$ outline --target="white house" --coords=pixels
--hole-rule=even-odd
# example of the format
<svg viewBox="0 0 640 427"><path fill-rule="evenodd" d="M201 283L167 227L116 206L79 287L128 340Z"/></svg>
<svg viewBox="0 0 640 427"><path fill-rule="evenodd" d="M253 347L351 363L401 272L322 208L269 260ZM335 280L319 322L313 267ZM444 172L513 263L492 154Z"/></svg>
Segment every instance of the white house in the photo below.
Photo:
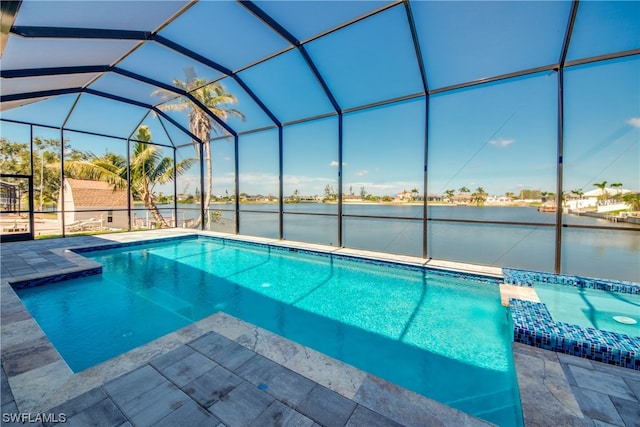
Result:
<svg viewBox="0 0 640 427"><path fill-rule="evenodd" d="M569 193L569 197L564 201L564 206L570 210L578 210L591 208L591 209L595 208L597 212L607 212L628 209L628 205L618 198L614 198L614 196L630 193L630 190L624 189L603 188L605 189L596 188L587 192L586 192L580 197L575 196L573 193Z"/></svg>

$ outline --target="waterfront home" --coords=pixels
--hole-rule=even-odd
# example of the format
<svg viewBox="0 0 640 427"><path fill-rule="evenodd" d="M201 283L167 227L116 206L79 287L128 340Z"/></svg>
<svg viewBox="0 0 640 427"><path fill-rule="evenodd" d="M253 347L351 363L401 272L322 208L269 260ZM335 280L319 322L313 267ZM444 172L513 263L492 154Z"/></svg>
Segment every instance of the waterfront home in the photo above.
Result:
<svg viewBox="0 0 640 427"><path fill-rule="evenodd" d="M630 190L624 189L619 189L605 188L603 189L597 188L584 193L581 197L577 197L572 193L568 196L564 203L564 208L570 210L594 210L598 212L610 212L618 210L624 210L630 207L618 197L631 192Z"/></svg>
<svg viewBox="0 0 640 427"><path fill-rule="evenodd" d="M502 206L511 204L514 200L510 197L504 196L499 196L491 195L490 197L489 195L485 201L486 206L487 205L498 205Z"/></svg>
<svg viewBox="0 0 640 427"><path fill-rule="evenodd" d="M350 194L346 194L344 195L343 196L343 201L346 202L362 202L363 200L361 196L360 195Z"/></svg>
<svg viewBox="0 0 640 427"><path fill-rule="evenodd" d="M455 195L453 199L455 204L461 206L465 206L471 203L471 195L468 193L460 193L456 195Z"/></svg>
<svg viewBox="0 0 640 427"><path fill-rule="evenodd" d="M410 191L402 191L404 192L397 193L393 200L393 202L409 202L413 200L413 193Z"/></svg>

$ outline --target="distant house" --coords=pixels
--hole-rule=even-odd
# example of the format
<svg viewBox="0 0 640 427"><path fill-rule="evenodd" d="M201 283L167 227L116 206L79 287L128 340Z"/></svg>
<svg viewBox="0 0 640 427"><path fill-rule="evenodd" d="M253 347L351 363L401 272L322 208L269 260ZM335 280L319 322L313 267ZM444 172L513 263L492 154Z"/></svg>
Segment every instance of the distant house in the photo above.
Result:
<svg viewBox="0 0 640 427"><path fill-rule="evenodd" d="M349 194L343 194L343 201L346 202L363 202L362 197L361 195Z"/></svg>
<svg viewBox="0 0 640 427"><path fill-rule="evenodd" d="M630 190L624 189L620 189L604 188L604 192L601 188L597 188L584 193L580 196L576 196L574 193L569 193L567 199L564 203L564 207L570 210L592 209L595 208L597 212L604 212L627 209L629 206L617 197L622 196L630 192Z"/></svg>
<svg viewBox="0 0 640 427"><path fill-rule="evenodd" d="M409 202L413 200L413 193L405 190L405 191L399 193L394 197L393 201L396 202Z"/></svg>
<svg viewBox="0 0 640 427"><path fill-rule="evenodd" d="M455 204L461 206L465 206L471 203L471 195L468 193L460 193L456 195L455 195L453 199Z"/></svg>
<svg viewBox="0 0 640 427"><path fill-rule="evenodd" d="M598 188L586 192L581 196L586 199L592 198L597 199L604 199L624 195L630 192L630 190L622 189L604 188L604 195L602 189Z"/></svg>
<svg viewBox="0 0 640 427"><path fill-rule="evenodd" d="M64 194L65 226L68 231L99 231L105 229L128 229L129 225L128 207L127 198L129 192L125 189L114 190L113 185L106 182L65 178L61 195L58 202L58 206L62 206L62 194Z"/></svg>
<svg viewBox="0 0 640 427"><path fill-rule="evenodd" d="M510 204L514 201L511 197L503 196L489 195L485 201L485 204L490 205L506 205Z"/></svg>

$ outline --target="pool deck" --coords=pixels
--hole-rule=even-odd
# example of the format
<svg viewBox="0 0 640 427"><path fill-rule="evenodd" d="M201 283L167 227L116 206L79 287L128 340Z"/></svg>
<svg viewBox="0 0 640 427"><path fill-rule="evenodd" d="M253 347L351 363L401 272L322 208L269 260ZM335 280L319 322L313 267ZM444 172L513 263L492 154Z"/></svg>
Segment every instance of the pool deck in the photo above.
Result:
<svg viewBox="0 0 640 427"><path fill-rule="evenodd" d="M0 351L2 362L2 402L3 426L6 414L65 414L69 425L83 425L100 420L100 426L155 425L207 425L220 426L255 425L420 426L429 425L482 426L488 423L397 386L346 364L223 313L217 313L187 327L77 374L71 371L17 297L9 283L62 273L79 272L96 267L95 263L66 249L181 235L187 231L172 229L1 244L1 264ZM514 343L513 351L526 426L640 426L640 372ZM479 266L276 240L253 238L251 241L471 272L494 277L502 276L499 268ZM214 233L201 233L231 238L239 237Z"/></svg>

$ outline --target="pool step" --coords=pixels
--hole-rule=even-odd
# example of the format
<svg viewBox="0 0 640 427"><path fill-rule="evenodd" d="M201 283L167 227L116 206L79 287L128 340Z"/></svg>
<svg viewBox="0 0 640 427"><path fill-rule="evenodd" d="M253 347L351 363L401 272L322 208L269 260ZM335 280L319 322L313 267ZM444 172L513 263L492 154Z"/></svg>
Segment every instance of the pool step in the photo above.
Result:
<svg viewBox="0 0 640 427"><path fill-rule="evenodd" d="M476 412L474 415L475 416L482 419L500 420L498 419L507 420L512 420L514 419L519 420L520 425L524 427L524 423L522 417L522 411L520 407L515 405L505 405L500 407L485 411ZM517 426L519 424L513 424Z"/></svg>
<svg viewBox="0 0 640 427"><path fill-rule="evenodd" d="M509 307L509 299L514 298L522 300L536 302L541 302L534 288L532 287L528 287L511 285L503 283L499 285L500 290L501 302L502 306Z"/></svg>
<svg viewBox="0 0 640 427"><path fill-rule="evenodd" d="M502 402L511 402L513 399L513 389L501 389L496 391L488 393L473 395L457 400L445 402L448 405L478 417L483 418L490 414L504 413L506 415L512 413L518 409L509 404L503 405ZM490 417L493 419L496 417Z"/></svg>
<svg viewBox="0 0 640 427"><path fill-rule="evenodd" d="M140 296L148 300L153 303L162 307L181 316L191 319L192 304L191 304L160 289L154 287L135 292Z"/></svg>

